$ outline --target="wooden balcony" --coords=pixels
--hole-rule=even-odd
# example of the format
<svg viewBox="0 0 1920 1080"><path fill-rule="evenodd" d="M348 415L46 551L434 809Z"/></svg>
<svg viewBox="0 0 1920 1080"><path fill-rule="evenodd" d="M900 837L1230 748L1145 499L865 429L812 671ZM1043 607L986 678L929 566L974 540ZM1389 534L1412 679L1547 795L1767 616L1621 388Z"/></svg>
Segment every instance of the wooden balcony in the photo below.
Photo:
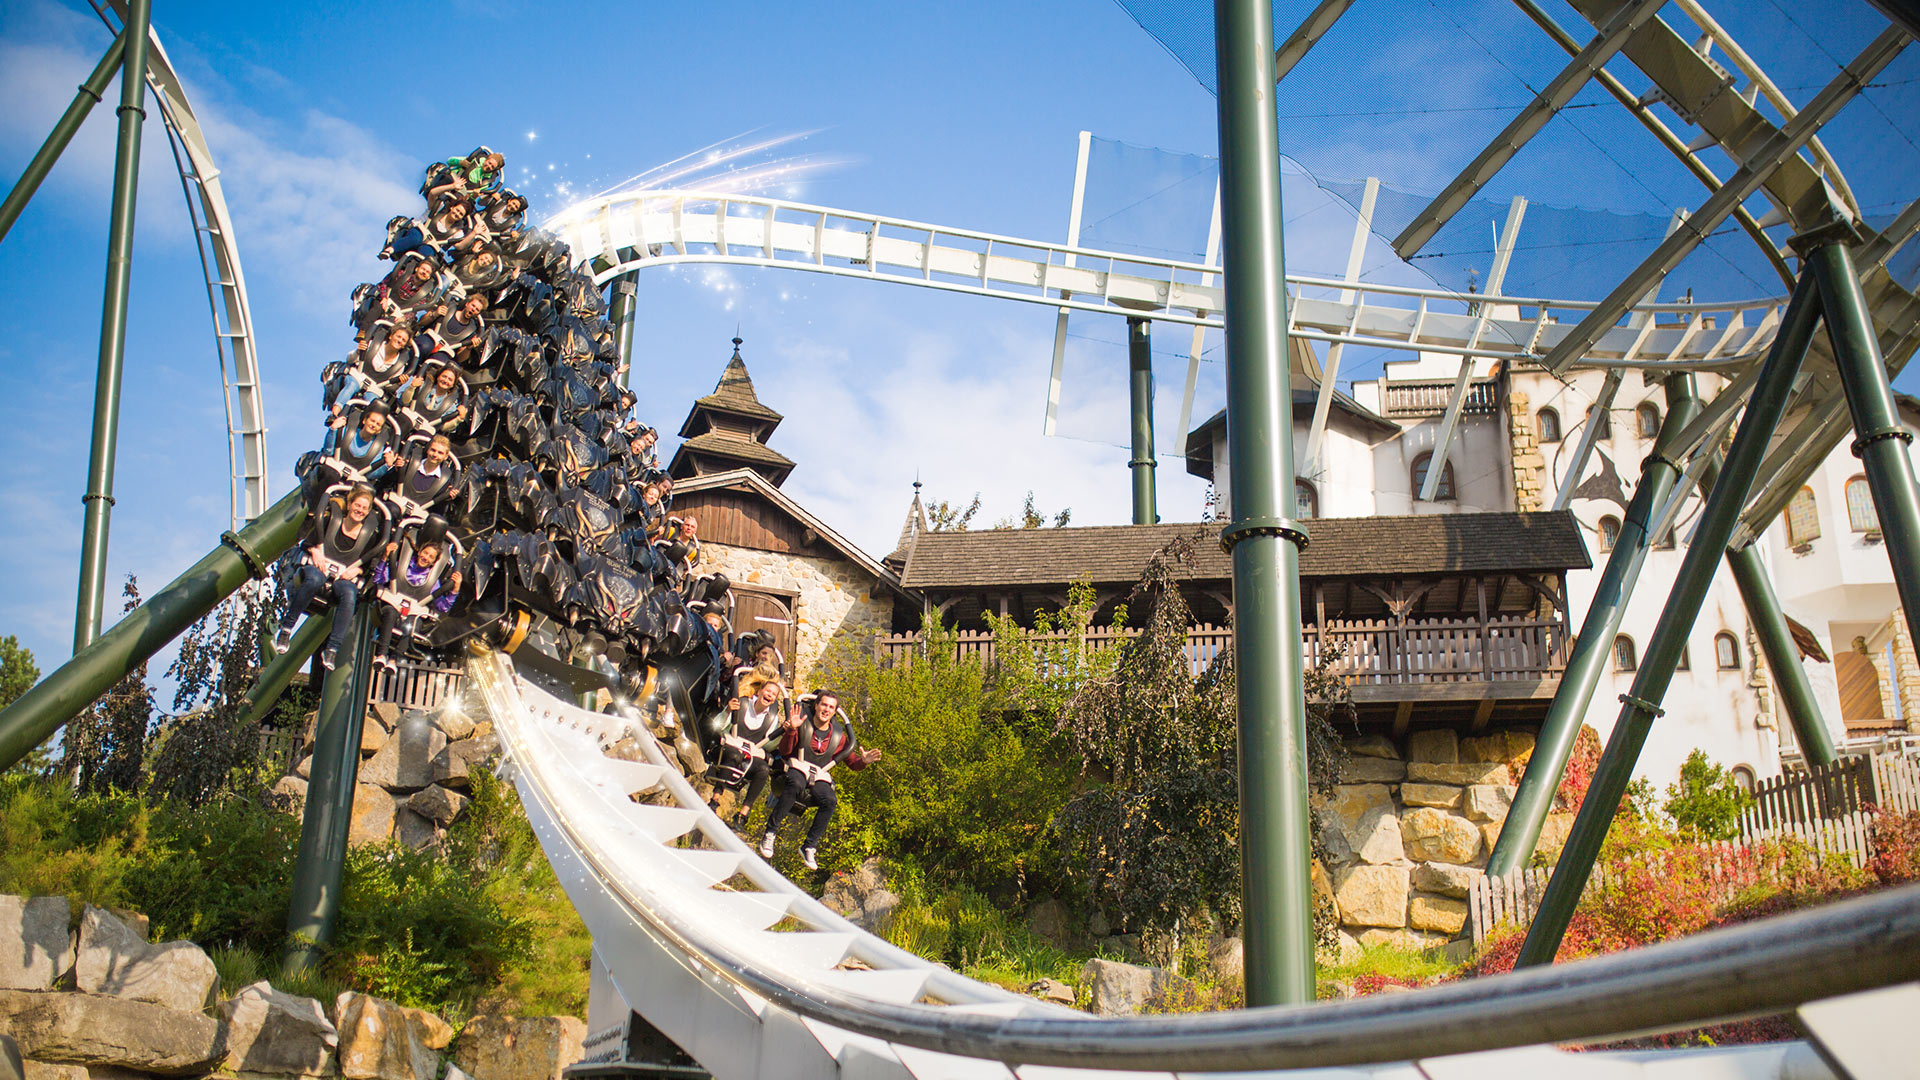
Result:
<svg viewBox="0 0 1920 1080"><path fill-rule="evenodd" d="M1358 721L1364 726L1461 726L1473 731L1486 726L1498 713L1502 722L1523 723L1540 719L1558 686L1570 651L1566 633L1558 619L1518 615L1481 619L1367 620L1329 620L1324 628L1308 625L1303 636L1303 655L1308 666L1323 665L1349 686ZM1231 628L1203 624L1188 630L1186 653L1196 676L1231 644ZM882 665L911 662L925 650L920 634L876 635L872 655ZM961 631L952 636L956 656L993 664L995 643L991 631ZM1085 638L1088 648L1101 651L1138 635L1139 630L1090 629ZM1042 647L1068 644L1068 634L1033 635Z"/></svg>

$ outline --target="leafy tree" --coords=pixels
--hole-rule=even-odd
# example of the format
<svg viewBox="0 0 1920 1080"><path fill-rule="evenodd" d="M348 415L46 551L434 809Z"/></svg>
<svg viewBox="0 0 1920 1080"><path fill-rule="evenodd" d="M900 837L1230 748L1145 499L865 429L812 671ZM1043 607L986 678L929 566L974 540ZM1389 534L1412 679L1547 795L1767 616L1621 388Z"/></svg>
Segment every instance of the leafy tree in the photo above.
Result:
<svg viewBox="0 0 1920 1080"><path fill-rule="evenodd" d="M1048 521L1047 515L1037 509L1034 493L1030 490L1026 495L1023 509L1019 517L1009 517L998 520L993 527L997 530L1024 529L1035 529L1045 526ZM1052 516L1052 527L1058 528L1067 526L1071 519L1071 508L1066 508Z"/></svg>
<svg viewBox="0 0 1920 1080"><path fill-rule="evenodd" d="M147 665L143 662L65 727L62 756L59 767L82 792L135 791L142 785L148 734L154 711L153 693L146 684ZM129 573L124 589L123 613L132 611L142 603L136 578Z"/></svg>
<svg viewBox="0 0 1920 1080"><path fill-rule="evenodd" d="M156 799L183 799L196 805L231 787L259 755L259 731L241 724L243 699L256 680L262 626L271 614L272 597L267 589L247 589L236 594L200 620L181 638L180 651L166 674L176 682L172 717L157 730L150 796Z"/></svg>
<svg viewBox="0 0 1920 1080"><path fill-rule="evenodd" d="M1678 782L1668 787L1664 810L1678 828L1705 839L1732 839L1739 835L1740 818L1753 804L1753 798L1719 765L1712 762L1702 750L1694 749L1682 765Z"/></svg>
<svg viewBox="0 0 1920 1080"><path fill-rule="evenodd" d="M928 525L930 531L947 531L958 532L967 531L972 520L980 508L980 494L976 492L967 506L963 509L957 504L944 499L927 507Z"/></svg>
<svg viewBox="0 0 1920 1080"><path fill-rule="evenodd" d="M31 651L20 646L15 636L8 635L0 639L0 708L4 708L22 695L38 681L40 674Z"/></svg>
<svg viewBox="0 0 1920 1080"><path fill-rule="evenodd" d="M1060 727L1080 761L1087 787L1063 808L1055 822L1074 863L1104 907L1125 927L1142 933L1152 950L1165 953L1187 919L1204 908L1233 924L1240 915L1236 688L1233 656L1226 650L1196 679L1185 644L1191 614L1177 586L1193 565L1193 549L1204 533L1172 542L1151 560L1131 597L1149 612L1145 631L1122 648L1114 674L1085 682L1063 709ZM1346 755L1330 719L1349 704L1344 686L1322 670L1308 673L1309 782L1314 791L1330 795ZM1315 929L1325 939L1335 930L1332 912L1317 912Z"/></svg>

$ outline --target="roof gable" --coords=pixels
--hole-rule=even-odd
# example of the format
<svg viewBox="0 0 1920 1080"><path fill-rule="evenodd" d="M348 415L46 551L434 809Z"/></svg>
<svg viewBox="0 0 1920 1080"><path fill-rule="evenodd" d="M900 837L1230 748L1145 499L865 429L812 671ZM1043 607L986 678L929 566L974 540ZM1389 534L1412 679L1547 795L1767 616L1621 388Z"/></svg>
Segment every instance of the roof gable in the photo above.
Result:
<svg viewBox="0 0 1920 1080"><path fill-rule="evenodd" d="M737 469L706 475L675 483L675 499L698 492L725 489L747 491L758 496L865 571L896 591L905 592L899 575L804 508L758 473L749 469Z"/></svg>

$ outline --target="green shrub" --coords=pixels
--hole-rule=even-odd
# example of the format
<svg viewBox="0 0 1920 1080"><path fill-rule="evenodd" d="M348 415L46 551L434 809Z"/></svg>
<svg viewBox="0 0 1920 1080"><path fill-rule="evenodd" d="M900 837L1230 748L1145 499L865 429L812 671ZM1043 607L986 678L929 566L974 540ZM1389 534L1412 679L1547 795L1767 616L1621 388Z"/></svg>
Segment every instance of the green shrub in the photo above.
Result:
<svg viewBox="0 0 1920 1080"><path fill-rule="evenodd" d="M1702 750L1694 749L1682 765L1677 783L1669 786L1663 809L1679 829L1700 838L1712 840L1734 839L1740 835L1740 819L1753 805L1753 798L1719 765L1712 762Z"/></svg>

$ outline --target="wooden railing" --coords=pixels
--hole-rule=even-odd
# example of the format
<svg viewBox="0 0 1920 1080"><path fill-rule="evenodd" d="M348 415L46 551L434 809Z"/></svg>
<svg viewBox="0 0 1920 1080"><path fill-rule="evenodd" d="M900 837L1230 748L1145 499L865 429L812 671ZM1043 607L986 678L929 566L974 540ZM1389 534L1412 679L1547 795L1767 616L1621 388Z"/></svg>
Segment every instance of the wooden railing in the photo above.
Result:
<svg viewBox="0 0 1920 1080"><path fill-rule="evenodd" d="M1517 616L1475 620L1329 620L1323 631L1309 626L1302 641L1307 664L1319 666L1324 657L1331 672L1352 685L1386 685L1440 682L1530 680L1559 677L1566 666L1567 643L1559 623L1551 619ZM1188 629L1186 651L1195 674L1205 670L1232 641L1232 628L1205 624ZM873 659L884 666L910 662L925 651L921 634L877 635L873 644ZM976 658L989 666L994 660L994 635L989 631L961 631L951 636L954 655L959 659ZM1087 648L1098 652L1139 635L1139 630L1102 628L1086 631ZM1071 634L1034 635L1032 640L1043 647L1069 644Z"/></svg>
<svg viewBox="0 0 1920 1080"><path fill-rule="evenodd" d="M370 689L369 702L394 703L408 709L432 709L463 693L465 688L465 674L464 669L402 663L396 670L376 669Z"/></svg>
<svg viewBox="0 0 1920 1080"><path fill-rule="evenodd" d="M1384 395L1386 416L1401 417L1443 414L1451 398L1455 383L1449 381L1387 382ZM1461 412L1468 415L1496 412L1498 404L1497 384L1491 380L1477 380L1468 385Z"/></svg>
<svg viewBox="0 0 1920 1080"><path fill-rule="evenodd" d="M1905 754L1871 754L1842 758L1830 765L1809 767L1759 782L1754 788L1755 806L1748 814L1750 829L1766 829L1836 818L1874 806L1901 812L1920 810L1920 759Z"/></svg>

